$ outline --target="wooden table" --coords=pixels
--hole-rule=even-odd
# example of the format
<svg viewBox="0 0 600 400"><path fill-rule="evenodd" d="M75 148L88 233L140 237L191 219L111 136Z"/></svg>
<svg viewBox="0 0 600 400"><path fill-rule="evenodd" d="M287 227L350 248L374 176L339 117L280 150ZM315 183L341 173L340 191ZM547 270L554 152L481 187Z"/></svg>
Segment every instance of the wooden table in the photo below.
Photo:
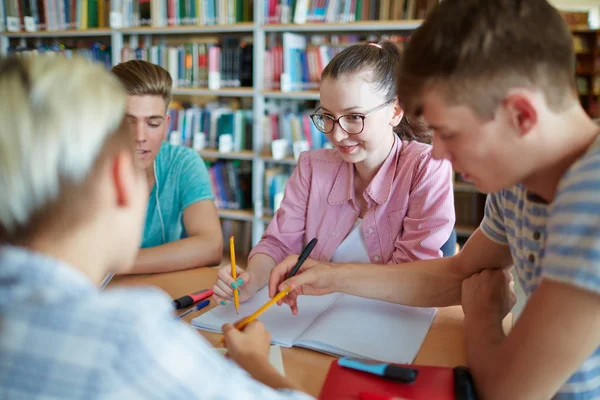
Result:
<svg viewBox="0 0 600 400"><path fill-rule="evenodd" d="M454 306L439 309L436 317L430 330L427 335L414 363L418 365L453 366L466 364L466 352L463 328L463 321L464 315L460 306ZM127 285L147 285L159 287L169 294L173 299L212 286L216 278L216 268L197 268L197 269L152 275L125 276L115 277L108 287ZM282 353L286 375L295 381L305 391L315 397L319 394L331 362L335 358L324 354L301 348L282 348ZM221 335L198 330L213 345L218 345ZM505 331L509 330L512 324L512 315L508 315L504 322ZM194 313L184 319L188 322L202 313ZM217 305L212 303L204 312Z"/></svg>

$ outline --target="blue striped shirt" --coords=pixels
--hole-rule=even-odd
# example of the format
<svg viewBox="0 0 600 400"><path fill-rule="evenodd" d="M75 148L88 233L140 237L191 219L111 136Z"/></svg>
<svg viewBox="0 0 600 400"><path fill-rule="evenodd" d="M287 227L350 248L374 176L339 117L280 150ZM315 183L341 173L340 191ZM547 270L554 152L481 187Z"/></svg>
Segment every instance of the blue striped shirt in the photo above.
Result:
<svg viewBox="0 0 600 400"><path fill-rule="evenodd" d="M543 278L556 280L600 294L600 138L567 172L562 178L557 189L554 201L549 205L529 196L525 188L520 185L488 196L484 217L480 229L490 240L509 246L520 283L528 296L535 291ZM600 399L600 348L598 348L560 390L553 399L562 400Z"/></svg>
<svg viewBox="0 0 600 400"><path fill-rule="evenodd" d="M298 392L273 390L250 378L246 372L214 350L197 332L174 317L170 298L158 290L147 288L110 290L100 294L90 280L77 270L57 260L18 247L0 247L0 399L157 399L224 399L287 399L304 400L311 398Z"/></svg>

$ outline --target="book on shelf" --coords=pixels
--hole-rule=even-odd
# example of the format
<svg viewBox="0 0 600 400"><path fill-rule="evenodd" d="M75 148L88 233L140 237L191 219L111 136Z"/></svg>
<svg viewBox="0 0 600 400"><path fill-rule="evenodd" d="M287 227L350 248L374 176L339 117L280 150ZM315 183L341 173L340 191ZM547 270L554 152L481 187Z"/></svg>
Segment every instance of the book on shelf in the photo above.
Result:
<svg viewBox="0 0 600 400"><path fill-rule="evenodd" d="M207 26L233 24L252 21L254 0L112 0L111 11L116 18L111 26L115 28L124 28L144 26L158 27L193 26Z"/></svg>
<svg viewBox="0 0 600 400"><path fill-rule="evenodd" d="M175 45L159 44L146 47L131 48L127 45L123 47L121 57L123 62L135 59L145 60L161 66L169 71L172 77L174 87L201 87L213 89L237 87L251 87L253 66L252 58L253 44L234 37L222 37L218 43L186 43Z"/></svg>
<svg viewBox="0 0 600 400"><path fill-rule="evenodd" d="M485 209L486 197L484 194L472 192L454 192L454 199L456 218L456 226L468 227L472 227L474 228L479 226L484 216Z"/></svg>
<svg viewBox="0 0 600 400"><path fill-rule="evenodd" d="M278 209L283 199L286 184L291 174L291 167L276 166L265 168L264 175L263 210L265 215L269 216L273 216Z"/></svg>
<svg viewBox="0 0 600 400"><path fill-rule="evenodd" d="M70 58L76 55L83 57L92 62L98 62L104 64L107 69L110 69L112 65L111 47L98 42L88 42L76 41L78 42L67 44L31 46L12 46L7 49L8 54L15 54L23 56L29 56L41 54L56 55L61 55Z"/></svg>
<svg viewBox="0 0 600 400"><path fill-rule="evenodd" d="M402 45L408 40L408 36L396 35L313 35L309 36L295 33L286 32L279 36L274 34L269 35L265 54L264 87L268 90L279 90L283 92L313 90L318 90L321 74L323 70L333 57L351 44L368 41L378 41L386 38Z"/></svg>
<svg viewBox="0 0 600 400"><path fill-rule="evenodd" d="M243 210L251 208L252 202L252 193L251 189L252 175L250 162L243 161L220 160L216 162L207 162L210 179L216 207L225 210Z"/></svg>
<svg viewBox="0 0 600 400"><path fill-rule="evenodd" d="M438 4L440 0L308 0L265 0L263 13L266 24L289 23L301 24L308 23L345 23L359 21L411 20L418 19L424 19L431 10Z"/></svg>
<svg viewBox="0 0 600 400"><path fill-rule="evenodd" d="M218 149L224 143L222 138L225 134L230 136L227 140L231 143L227 152L236 152L252 149L252 126L253 120L252 109L234 109L231 104L225 104L217 102L210 102L203 107L173 102L170 106L168 112L171 118L167 139L172 143L192 147L197 150L208 149ZM179 137L174 139L173 135Z"/></svg>

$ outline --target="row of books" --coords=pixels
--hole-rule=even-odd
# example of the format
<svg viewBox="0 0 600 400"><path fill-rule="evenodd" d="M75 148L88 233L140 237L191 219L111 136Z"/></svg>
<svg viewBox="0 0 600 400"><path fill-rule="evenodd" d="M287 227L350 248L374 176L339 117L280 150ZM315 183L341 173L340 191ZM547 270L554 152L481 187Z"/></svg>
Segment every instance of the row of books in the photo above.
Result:
<svg viewBox="0 0 600 400"><path fill-rule="evenodd" d="M170 45L162 44L145 47L132 48L125 46L122 51L122 62L134 59L142 59L161 66L170 72L175 87L207 87L211 89L218 89L224 87L252 87L253 61L253 44L233 37L225 37L220 39L219 43L189 43L177 45Z"/></svg>
<svg viewBox="0 0 600 400"><path fill-rule="evenodd" d="M231 135L230 151L252 150L252 123L253 119L252 110L233 109L230 105L216 102L210 103L204 107L185 105L178 102L173 102L168 110L171 120L169 130L169 141L199 150L205 148L218 149L223 135ZM179 138L172 139L173 134L178 135ZM203 143L198 143L199 139Z"/></svg>
<svg viewBox="0 0 600 400"><path fill-rule="evenodd" d="M265 53L264 85L266 89L274 90L278 89L285 92L318 89L321 72L334 56L351 44L367 41L371 42L386 39L394 41L402 45L408 40L408 36L392 35L375 36L371 35L366 36L354 35L335 36L325 37L318 35L310 37L294 33L283 33L280 37L270 36L269 45Z"/></svg>
<svg viewBox="0 0 600 400"><path fill-rule="evenodd" d="M280 102L279 104L269 103L265 105L267 113L263 122L263 152L270 152L273 141L280 139L285 139L286 147L285 153L289 156L293 154L293 144L300 141L308 142L307 148L312 150L327 147L329 141L326 135L318 130L312 122L309 116L314 110L299 110L299 105L292 102Z"/></svg>
<svg viewBox="0 0 600 400"><path fill-rule="evenodd" d="M266 168L264 178L263 207L263 214L269 216L273 216L274 214L280 206L283 197L286 184L292 172L290 167L276 166L277 167Z"/></svg>
<svg viewBox="0 0 600 400"><path fill-rule="evenodd" d="M251 163L247 161L242 161L220 160L213 163L208 162L208 169L211 182L212 191L215 198L215 205L220 209L232 209L239 210L252 208L252 193L251 186L252 178Z"/></svg>
<svg viewBox="0 0 600 400"><path fill-rule="evenodd" d="M355 21L394 20L401 20L424 19L431 10L438 4L440 0L264 0L264 15L266 23L291 23L302 24L308 22L343 23Z"/></svg>
<svg viewBox="0 0 600 400"><path fill-rule="evenodd" d="M254 0L0 0L0 31L7 30L11 32L26 31L33 32L43 30L53 31L69 29L112 28L122 28L144 26L158 27L188 25L211 25L232 24L252 21Z"/></svg>
<svg viewBox="0 0 600 400"><path fill-rule="evenodd" d="M111 47L100 43L93 43L77 42L77 43L34 46L14 46L8 48L8 54L17 54L23 56L30 56L39 54L56 55L61 55L70 58L76 55L81 56L93 62L99 62L105 65L107 69L111 68L112 64Z"/></svg>

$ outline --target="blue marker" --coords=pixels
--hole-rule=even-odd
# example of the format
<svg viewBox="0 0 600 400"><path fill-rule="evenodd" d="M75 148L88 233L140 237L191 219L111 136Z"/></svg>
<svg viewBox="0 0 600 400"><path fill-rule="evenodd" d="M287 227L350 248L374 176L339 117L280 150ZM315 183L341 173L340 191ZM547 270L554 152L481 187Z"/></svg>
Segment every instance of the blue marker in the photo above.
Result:
<svg viewBox="0 0 600 400"><path fill-rule="evenodd" d="M418 372L416 369L393 364L368 360L351 358L344 357L338 360L338 364L343 367L349 368L377 375L388 379L406 383L412 383L416 379Z"/></svg>
<svg viewBox="0 0 600 400"><path fill-rule="evenodd" d="M178 316L179 319L183 318L191 313L198 311L204 308L210 304L210 300L204 300Z"/></svg>

